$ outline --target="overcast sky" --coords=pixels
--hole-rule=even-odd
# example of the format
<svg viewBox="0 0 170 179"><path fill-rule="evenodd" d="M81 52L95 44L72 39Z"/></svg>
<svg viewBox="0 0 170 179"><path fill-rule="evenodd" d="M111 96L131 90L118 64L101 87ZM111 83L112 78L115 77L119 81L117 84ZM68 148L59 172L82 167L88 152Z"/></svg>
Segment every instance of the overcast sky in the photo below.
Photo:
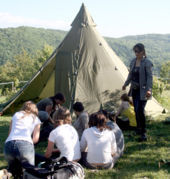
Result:
<svg viewBox="0 0 170 179"><path fill-rule="evenodd" d="M155 33L158 34L170 34L170 0L83 0L85 1L79 0L0 0L0 28L12 27L25 26L42 27L46 28L64 30L68 30L71 28L70 25L74 19L78 12L83 2L84 3L94 20L97 25L97 29L102 36L115 37L120 37L128 35L138 35Z"/></svg>

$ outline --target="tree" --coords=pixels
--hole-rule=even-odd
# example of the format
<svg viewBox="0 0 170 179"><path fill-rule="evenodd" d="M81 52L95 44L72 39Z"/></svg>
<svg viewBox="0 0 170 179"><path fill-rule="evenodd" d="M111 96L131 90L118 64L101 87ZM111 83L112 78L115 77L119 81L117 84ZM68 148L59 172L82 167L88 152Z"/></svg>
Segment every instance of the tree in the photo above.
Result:
<svg viewBox="0 0 170 179"><path fill-rule="evenodd" d="M34 63L36 71L37 70L38 70L48 58L49 58L53 51L53 47L47 44L45 44L43 49L41 51L37 51L35 59L36 59Z"/></svg>
<svg viewBox="0 0 170 179"><path fill-rule="evenodd" d="M9 61L5 64L0 67L0 73L2 74L1 77L0 81L3 82L10 81L14 81L14 78L16 81L16 79L20 81L25 80L29 80L31 77L35 72L34 64L34 60L32 59L31 58L28 54L23 48L21 52L21 53L15 56L13 61Z"/></svg>
<svg viewBox="0 0 170 179"><path fill-rule="evenodd" d="M170 82L170 60L162 64L160 72L160 77L164 79L166 80L164 81Z"/></svg>

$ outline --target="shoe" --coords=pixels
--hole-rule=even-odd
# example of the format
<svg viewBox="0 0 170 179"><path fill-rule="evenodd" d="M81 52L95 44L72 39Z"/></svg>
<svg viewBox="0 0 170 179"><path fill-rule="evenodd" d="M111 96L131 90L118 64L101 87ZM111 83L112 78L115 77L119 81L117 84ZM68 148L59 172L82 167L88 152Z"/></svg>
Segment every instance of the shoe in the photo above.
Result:
<svg viewBox="0 0 170 179"><path fill-rule="evenodd" d="M136 129L135 132L134 136L135 135L141 135L141 130L140 129Z"/></svg>
<svg viewBox="0 0 170 179"><path fill-rule="evenodd" d="M11 176L12 178L12 174L5 169L1 169L3 170L0 170L0 178L3 179L10 179Z"/></svg>
<svg viewBox="0 0 170 179"><path fill-rule="evenodd" d="M142 134L138 141L141 142L147 141L147 139L146 134Z"/></svg>

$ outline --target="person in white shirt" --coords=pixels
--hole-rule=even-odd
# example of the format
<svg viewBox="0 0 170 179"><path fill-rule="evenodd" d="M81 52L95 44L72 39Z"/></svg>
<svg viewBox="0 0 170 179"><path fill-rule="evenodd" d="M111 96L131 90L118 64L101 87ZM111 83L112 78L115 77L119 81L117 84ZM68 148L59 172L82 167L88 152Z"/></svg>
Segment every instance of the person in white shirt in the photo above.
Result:
<svg viewBox="0 0 170 179"><path fill-rule="evenodd" d="M14 162L18 161L22 163L23 162L28 162L29 164L34 165L35 159L35 157L34 144L38 142L40 133L40 125L41 123L38 117L38 110L35 104L31 101L26 101L28 102L25 102L21 110L13 115L9 130L9 135L5 142L4 150L4 154L6 159L8 163L8 170L13 174L16 163Z"/></svg>
<svg viewBox="0 0 170 179"><path fill-rule="evenodd" d="M71 123L71 117L70 113L68 109L63 107L60 107L53 115L53 119L55 123L56 128L50 133L48 141L48 145L45 153L45 157L48 158L52 157L52 154L56 152L60 152L60 158L62 157L66 157L68 161L77 161L81 158L80 147L79 138L76 130L70 125ZM54 145L56 145L57 149L54 149Z"/></svg>
<svg viewBox="0 0 170 179"><path fill-rule="evenodd" d="M82 159L83 165L88 168L93 169L97 168L100 169L108 169L113 167L115 162L114 163L113 156L116 154L117 150L117 146L115 136L113 132L106 126L106 122L107 120L105 116L101 113L99 112L91 115L94 119L93 123L93 127L86 129L83 133L80 144L82 152L87 152L87 158ZM83 155L82 157L86 156L82 153Z"/></svg>

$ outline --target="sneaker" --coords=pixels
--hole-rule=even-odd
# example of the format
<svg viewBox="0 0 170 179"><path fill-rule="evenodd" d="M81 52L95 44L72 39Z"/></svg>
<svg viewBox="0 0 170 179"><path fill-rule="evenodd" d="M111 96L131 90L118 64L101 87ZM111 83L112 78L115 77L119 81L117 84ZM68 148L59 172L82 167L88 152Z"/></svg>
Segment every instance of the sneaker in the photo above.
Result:
<svg viewBox="0 0 170 179"><path fill-rule="evenodd" d="M10 179L11 176L12 178L12 174L5 169L1 169L3 170L0 170L0 179Z"/></svg>
<svg viewBox="0 0 170 179"><path fill-rule="evenodd" d="M140 142L147 141L147 139L146 134L142 134L138 141Z"/></svg>

